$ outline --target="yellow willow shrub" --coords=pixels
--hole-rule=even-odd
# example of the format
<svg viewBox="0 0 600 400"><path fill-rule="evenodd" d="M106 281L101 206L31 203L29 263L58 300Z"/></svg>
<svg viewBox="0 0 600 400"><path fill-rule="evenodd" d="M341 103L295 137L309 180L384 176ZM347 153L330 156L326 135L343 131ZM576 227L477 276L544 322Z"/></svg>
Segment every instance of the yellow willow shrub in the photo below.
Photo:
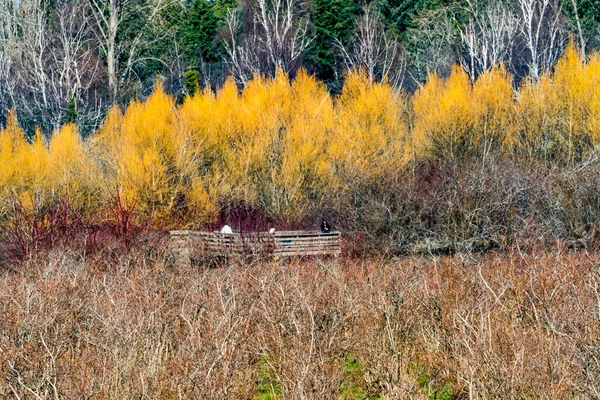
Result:
<svg viewBox="0 0 600 400"><path fill-rule="evenodd" d="M49 143L47 182L52 188L53 193L60 199L66 200L69 204L77 209L91 211L99 206L99 189L96 178L98 174L96 166L88 156L86 148L73 124L63 126L53 134Z"/></svg>
<svg viewBox="0 0 600 400"><path fill-rule="evenodd" d="M590 87L591 92L589 100L589 114L587 122L587 132L589 136L589 144L591 148L597 146L600 141L600 56L597 54L593 54L590 58L585 68L586 81Z"/></svg>
<svg viewBox="0 0 600 400"><path fill-rule="evenodd" d="M585 68L586 80L591 89L591 92L589 100L589 114L587 124L587 131L589 135L590 146L594 147L597 146L600 141L600 56L597 54L592 54Z"/></svg>
<svg viewBox="0 0 600 400"><path fill-rule="evenodd" d="M331 182L337 182L339 187L347 187L357 180L373 178L397 168L404 166L414 153L414 144L410 138L406 122L404 100L388 83L371 83L364 72L347 74L342 93L336 103L336 119L333 125L333 132L328 149L328 156L332 164L331 171Z"/></svg>
<svg viewBox="0 0 600 400"><path fill-rule="evenodd" d="M556 108L549 105L557 103L557 94L554 90L552 80L550 76L544 74L537 82L527 81L523 84L518 93L516 110L517 120L517 125L520 131L517 144L517 148L520 154L524 155L528 158L548 158L548 155L554 154L557 149L557 143L553 138L553 134L558 131L556 124L558 120L558 115L556 115Z"/></svg>
<svg viewBox="0 0 600 400"><path fill-rule="evenodd" d="M291 102L291 86L285 74L278 72L276 76L272 79L256 76L251 83L247 85L242 94L239 112L240 131L238 136L232 141L225 163L226 170L238 187L244 187L242 198L249 203L259 202L265 209L269 209L273 199L267 192L279 173L280 155L280 148L286 132L284 115Z"/></svg>
<svg viewBox="0 0 600 400"><path fill-rule="evenodd" d="M239 119L239 112L241 105L237 87L232 79L228 79L216 94L208 89L197 93L192 98L187 98L178 111L179 123L179 131L187 138L186 157L192 161L196 168L196 175L192 180L192 184L187 194L186 200L190 212L196 213L195 219L205 221L213 219L218 215L218 201L226 202L232 199L232 192L235 187L232 179L223 173L225 161L232 153L232 146L239 141L241 126Z"/></svg>
<svg viewBox="0 0 600 400"><path fill-rule="evenodd" d="M13 211L13 207L17 206L19 210L29 214L37 212L53 200L55 189L50 178L49 158L48 149L40 132L37 131L32 143L28 143L22 130L18 124L15 113L11 112L8 116L6 128L0 131L0 165L2 166L0 174L0 200L2 204L0 211L0 217L3 218Z"/></svg>
<svg viewBox="0 0 600 400"><path fill-rule="evenodd" d="M598 123L600 88L600 62L597 56L593 54L588 64L577 51L573 43L567 46L563 56L556 65L553 74L547 73L537 82L528 82L521 88L518 100L518 114L520 118L521 138L521 152L531 157L535 156L571 164L586 157L597 144L600 132Z"/></svg>
<svg viewBox="0 0 600 400"><path fill-rule="evenodd" d="M219 212L219 196L221 192L220 182L218 174L208 175L203 177L197 176L191 179L190 184L185 197L185 205L187 212L188 222L195 226L214 221L217 217Z"/></svg>
<svg viewBox="0 0 600 400"><path fill-rule="evenodd" d="M485 72L472 84L464 70L460 66L455 66L449 78L444 81L434 74L429 77L428 82L413 96L413 104L415 115L415 123L414 134L417 142L422 144L423 152L438 159L458 161L466 157L480 156L484 159L492 152L503 152L509 154L516 141L512 126L515 112L514 97L511 77L502 66L497 66Z"/></svg>
<svg viewBox="0 0 600 400"><path fill-rule="evenodd" d="M514 120L515 105L514 101L515 95L512 86L512 78L501 65L485 72L479 76L473 86L472 98L473 125L471 138L467 140L472 149L485 158L492 152L503 152L510 154L515 145Z"/></svg>
<svg viewBox="0 0 600 400"><path fill-rule="evenodd" d="M22 166L20 174L23 180L22 187L26 189L20 194L21 203L24 207L25 211L31 212L45 205L52 200L53 189L50 185L50 159L49 152L42 134L42 133L37 129L32 144L26 147L22 147L22 152L19 158Z"/></svg>
<svg viewBox="0 0 600 400"><path fill-rule="evenodd" d="M274 81L257 75L247 86L241 96L233 92L233 82L229 82L217 95L214 129L206 130L204 138L216 156L213 172L213 176L224 176L224 185L222 194L227 201L242 201L252 205L260 202L259 185L269 178L269 172L277 161L269 158L272 143L282 128L283 122L281 101L277 99L277 91L285 90L286 82Z"/></svg>
<svg viewBox="0 0 600 400"><path fill-rule="evenodd" d="M22 130L18 126L15 116L11 115L8 120L6 129L0 132L0 161L3 167L0 184L5 203L12 199L17 200L22 211L31 214L43 209L54 201L65 201L81 212L95 209L98 205L98 187L96 179L97 171L86 151L85 146L73 125L67 125L56 131L47 147L40 132L37 132L31 143L27 143Z"/></svg>
<svg viewBox="0 0 600 400"><path fill-rule="evenodd" d="M94 161L97 167L97 174L94 179L97 181L100 189L99 198L107 205L115 201L120 192L120 183L118 179L121 156L123 153L123 144L121 131L123 122L123 114L118 106L114 105L109 111L99 129L92 135L88 138L90 158Z"/></svg>
<svg viewBox="0 0 600 400"><path fill-rule="evenodd" d="M123 114L118 106L114 105L108 112L102 124L98 130L88 138L90 156L97 165L97 174L95 178L100 188L99 198L108 206L115 201L119 193L120 189L118 177L120 160L123 152L123 144L121 138L121 131L123 120Z"/></svg>
<svg viewBox="0 0 600 400"><path fill-rule="evenodd" d="M447 160L458 160L470 153L473 149L473 131L475 114L473 109L471 81L465 71L460 66L455 66L451 74L447 80L443 81L435 74L429 76L427 83L414 94L413 101L415 116L415 136L419 143L424 143L425 153L438 159Z"/></svg>
<svg viewBox="0 0 600 400"><path fill-rule="evenodd" d="M433 152L433 138L432 140L433 133L439 131L441 123L440 118L435 113L436 108L438 107L441 100L441 95L444 88L444 83L437 73L433 73L428 76L426 83L418 90L413 95L411 99L414 122L412 133L416 155L421 156L425 155L430 156Z"/></svg>
<svg viewBox="0 0 600 400"><path fill-rule="evenodd" d="M139 212L154 222L168 216L178 198L184 190L184 176L194 174L188 161L180 157L186 139L177 131L176 116L173 100L163 92L162 85L157 85L151 96L144 102L131 102L123 117L120 142L121 150L118 160L117 182L121 199L129 204L135 203Z"/></svg>
<svg viewBox="0 0 600 400"><path fill-rule="evenodd" d="M17 157L27 145L24 133L18 124L15 113L12 110L7 117L7 123L5 129L0 130L0 192L4 198L7 193L11 191L14 187L18 178L18 170L21 165Z"/></svg>
<svg viewBox="0 0 600 400"><path fill-rule="evenodd" d="M107 191L106 195L113 195L117 190L117 183L115 179L107 179L110 176L115 176L118 172L118 162L123 150L123 144L121 138L121 132L123 121L123 114L119 106L115 105L108 112L101 126L95 134L90 136L88 140L90 144L90 154L102 170L102 177L107 180L104 182L104 186Z"/></svg>
<svg viewBox="0 0 600 400"><path fill-rule="evenodd" d="M105 177L104 181L108 188L108 198L114 198L118 196L127 207L135 206L138 214L146 220L168 224L169 218L174 217L179 208L183 208L188 192L194 187L198 169L196 165L197 159L191 151L191 141L178 120L173 100L163 92L162 85L158 84L153 93L145 102L132 102L123 115L117 107L111 110L96 136L92 138L92 152L97 159Z"/></svg>
<svg viewBox="0 0 600 400"><path fill-rule="evenodd" d="M593 140L589 133L587 124L590 113L590 103L599 79L587 73L588 68L582 56L577 52L574 43L570 43L567 47L563 56L556 65L553 78L557 104L548 104L558 110L552 114L560 116L556 123L557 131L552 134L563 153L566 153L567 161L571 162L586 155L593 145Z"/></svg>
<svg viewBox="0 0 600 400"><path fill-rule="evenodd" d="M284 119L286 126L284 139L280 145L281 160L279 167L280 172L275 177L273 185L281 190L274 192L280 194L279 197L273 196L273 201L283 213L298 221L313 206L319 206L322 202L329 186L330 164L326 156L327 142L328 137L332 134L335 121L333 102L324 84L319 82L304 71L300 71L291 86L291 97L293 101L284 112Z"/></svg>
<svg viewBox="0 0 600 400"><path fill-rule="evenodd" d="M229 131L229 145L223 153L222 173L224 177L232 183L232 198L256 205L275 216L291 221L296 221L303 216L310 205L321 196L327 170L324 154L326 148L327 124L331 125L333 112L331 100L324 86L302 71L294 82L290 83L286 75L279 71L273 79L258 76L245 88L239 100L236 121L240 124Z"/></svg>
<svg viewBox="0 0 600 400"><path fill-rule="evenodd" d="M228 79L220 90L215 94L209 89L199 91L192 97L185 100L184 104L179 107L178 114L181 128L185 131L192 143L195 153L201 157L204 166L208 166L215 162L222 161L223 153L227 152L231 141L239 134L241 127L238 119L240 103L237 87L233 79Z"/></svg>
<svg viewBox="0 0 600 400"><path fill-rule="evenodd" d="M24 193L29 187L27 177L23 175L28 173L28 169L24 164L27 160L28 145L23 131L18 124L15 112L11 111L7 117L7 123L5 129L0 130L0 216L4 219L10 212L14 204L13 200L20 200Z"/></svg>

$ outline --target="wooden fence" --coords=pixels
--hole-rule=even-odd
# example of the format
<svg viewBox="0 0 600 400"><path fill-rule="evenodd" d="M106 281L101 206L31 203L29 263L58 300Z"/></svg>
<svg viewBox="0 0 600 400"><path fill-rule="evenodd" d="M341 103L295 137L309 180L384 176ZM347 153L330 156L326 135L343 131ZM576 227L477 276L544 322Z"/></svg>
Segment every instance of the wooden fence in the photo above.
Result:
<svg viewBox="0 0 600 400"><path fill-rule="evenodd" d="M277 231L273 233L254 232L246 233L226 233L180 230L170 232L172 252L176 257L178 263L189 264L193 258L236 257L248 256L253 257L276 256L281 257L294 257L328 255L337 255L341 253L341 234L338 230L327 233L312 231Z"/></svg>

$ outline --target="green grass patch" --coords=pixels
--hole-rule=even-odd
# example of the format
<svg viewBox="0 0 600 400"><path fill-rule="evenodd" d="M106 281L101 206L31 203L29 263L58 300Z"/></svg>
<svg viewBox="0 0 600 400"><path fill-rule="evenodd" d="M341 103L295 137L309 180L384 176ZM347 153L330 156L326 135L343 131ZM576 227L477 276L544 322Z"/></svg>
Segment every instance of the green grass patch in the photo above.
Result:
<svg viewBox="0 0 600 400"><path fill-rule="evenodd" d="M417 377L417 381L419 386L425 393L430 400L454 400L458 398L458 396L455 392L453 387L449 381L440 381L431 370L426 365L419 363L415 363L411 369L413 370Z"/></svg>
<svg viewBox="0 0 600 400"><path fill-rule="evenodd" d="M267 361L263 360L260 363L259 380L257 383L257 390L253 400L272 400L276 399L281 398L282 394L279 380L272 374L272 369Z"/></svg>
<svg viewBox="0 0 600 400"><path fill-rule="evenodd" d="M367 390L364 387L363 370L363 366L357 359L351 351L346 356L343 361L343 366L344 380L340 388L340 400L380 400L380 397L369 394Z"/></svg>

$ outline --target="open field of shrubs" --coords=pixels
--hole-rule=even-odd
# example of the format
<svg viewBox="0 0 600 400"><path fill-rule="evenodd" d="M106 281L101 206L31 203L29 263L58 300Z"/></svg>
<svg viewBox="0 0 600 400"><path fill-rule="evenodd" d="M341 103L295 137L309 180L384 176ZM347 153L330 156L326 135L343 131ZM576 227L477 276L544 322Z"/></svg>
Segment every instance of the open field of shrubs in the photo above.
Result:
<svg viewBox="0 0 600 400"><path fill-rule="evenodd" d="M319 260L283 263L266 261L207 270L180 268L171 264L160 247L146 245L129 252L106 251L98 257L59 248L0 271L0 397L27 399L114 399L119 398L184 399L485 399L583 399L600 397L600 323L600 256L562 249L525 255L517 248L501 254L492 252L477 258L470 256L353 260Z"/></svg>

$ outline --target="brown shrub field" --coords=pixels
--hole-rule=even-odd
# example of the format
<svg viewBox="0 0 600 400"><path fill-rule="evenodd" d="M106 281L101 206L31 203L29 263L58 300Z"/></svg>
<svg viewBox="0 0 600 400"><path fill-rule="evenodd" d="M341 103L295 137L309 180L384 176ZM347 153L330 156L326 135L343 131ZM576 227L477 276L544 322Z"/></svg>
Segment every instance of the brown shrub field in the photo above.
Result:
<svg viewBox="0 0 600 400"><path fill-rule="evenodd" d="M502 253L489 252L481 256L454 255L445 257L380 259L271 260L206 269L177 267L160 247L135 246L136 250L89 255L68 249L46 251L18 264L6 265L0 274L0 397L20 399L393 399L483 399L488 398L521 399L597 398L600 394L600 255L561 250L522 253L518 247Z"/></svg>

